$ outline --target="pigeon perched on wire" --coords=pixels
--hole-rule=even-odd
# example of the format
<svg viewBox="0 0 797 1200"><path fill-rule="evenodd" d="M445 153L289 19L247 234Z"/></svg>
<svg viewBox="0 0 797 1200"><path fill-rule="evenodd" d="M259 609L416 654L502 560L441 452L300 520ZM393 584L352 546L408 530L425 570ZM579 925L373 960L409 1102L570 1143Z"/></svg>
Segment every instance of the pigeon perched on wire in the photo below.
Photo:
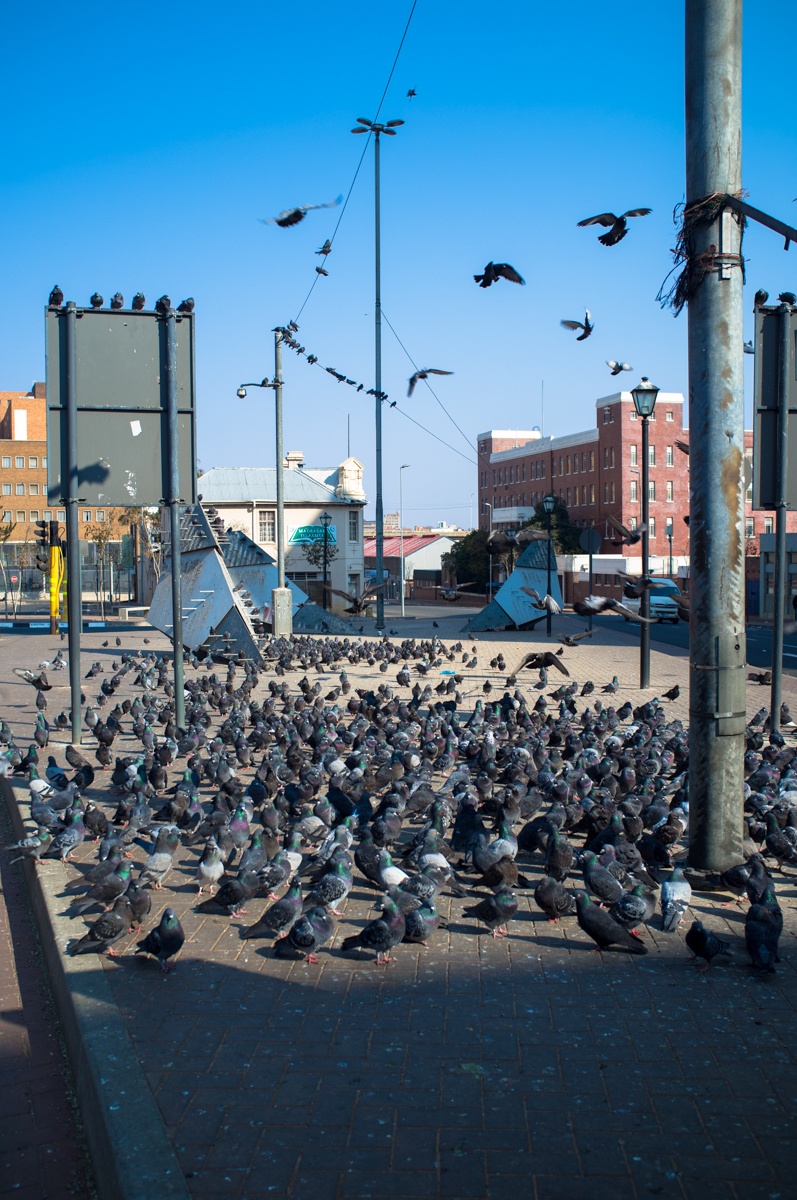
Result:
<svg viewBox="0 0 797 1200"><path fill-rule="evenodd" d="M491 261L485 267L482 275L474 275L474 279L481 288L488 288L502 277L515 284L525 285L525 281L519 273L508 263L502 263L496 264Z"/></svg>
<svg viewBox="0 0 797 1200"><path fill-rule="evenodd" d="M430 368L425 368L415 372L409 380L408 397L412 396L417 382L427 379L429 374L442 375L452 375L453 372L440 369Z"/></svg>
<svg viewBox="0 0 797 1200"><path fill-rule="evenodd" d="M630 371L633 369L628 363L612 360L606 360L606 365L611 368L611 375L615 376L624 371Z"/></svg>
<svg viewBox="0 0 797 1200"><path fill-rule="evenodd" d="M579 341L584 340L590 336L594 328L589 310L585 311L585 318L583 322L572 320L560 320L561 327L574 331L579 329L583 331L576 340Z"/></svg>
<svg viewBox="0 0 797 1200"><path fill-rule="evenodd" d="M292 227L302 221L309 211L333 207L340 205L343 199L342 193L333 201L321 204L299 206L285 210L274 218L266 219L259 218L260 223L267 224L275 224L282 228Z"/></svg>
<svg viewBox="0 0 797 1200"><path fill-rule="evenodd" d="M591 217L578 222L578 227L584 227L598 224L609 228L609 232L600 236L598 240L602 245L611 246L616 244L625 237L628 231L626 219L648 215L652 210L648 208L639 208L637 209L629 210L619 216L608 212Z"/></svg>

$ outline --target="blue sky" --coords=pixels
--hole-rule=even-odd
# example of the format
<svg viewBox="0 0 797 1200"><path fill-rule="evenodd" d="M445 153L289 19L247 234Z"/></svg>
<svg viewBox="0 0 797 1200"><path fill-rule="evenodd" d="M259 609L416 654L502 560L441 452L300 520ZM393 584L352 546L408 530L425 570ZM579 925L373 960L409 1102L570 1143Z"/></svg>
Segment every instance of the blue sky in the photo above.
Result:
<svg viewBox="0 0 797 1200"><path fill-rule="evenodd" d="M296 315L315 276L315 251L332 232L340 209L310 213L300 226L285 231L256 221L292 205L328 201L349 188L364 142L349 133L356 116L374 116L412 3L306 3L295 11L272 5L119 6L89 2L78 7L9 5L0 21L4 38L2 222L2 388L25 388L44 375L42 307L54 282L80 304L93 292L196 297L200 466L268 465L274 461L271 392L235 399L239 382L273 374L272 327ZM434 388L471 442L482 429L539 425L541 380L545 381L545 433L564 434L593 424L595 399L614 391L604 359L622 358L663 390L686 391L686 319L661 310L654 298L671 265L672 207L683 198L683 5L673 0L611 12L580 0L565 6L510 0L499 6L449 0L419 0L382 114L407 123L383 148L383 309L417 364L454 370ZM753 204L797 223L797 139L789 104L776 85L793 72L795 8L784 0L748 0L745 7L744 182ZM383 386L405 411L461 452L458 456L393 410L384 410L385 509L398 507L398 466L405 461L405 523L441 520L467 525L477 475L471 448L422 384L408 401L405 386L413 367L385 327ZM301 342L328 365L373 386L373 158L369 150L326 267L300 319ZM346 456L347 417L351 416L351 451L365 463L368 498L373 495L373 407L350 388L288 353L285 366L285 448L304 450L308 466L334 466ZM797 246L786 256L778 236L751 225L745 238L748 273L747 338L755 287L797 290ZM598 245L597 230L575 228L583 216L644 205L653 209L615 249ZM485 292L471 281L489 259L511 262L528 281L525 289L502 282ZM581 318L588 306L596 329L585 344L559 328L559 318Z"/></svg>

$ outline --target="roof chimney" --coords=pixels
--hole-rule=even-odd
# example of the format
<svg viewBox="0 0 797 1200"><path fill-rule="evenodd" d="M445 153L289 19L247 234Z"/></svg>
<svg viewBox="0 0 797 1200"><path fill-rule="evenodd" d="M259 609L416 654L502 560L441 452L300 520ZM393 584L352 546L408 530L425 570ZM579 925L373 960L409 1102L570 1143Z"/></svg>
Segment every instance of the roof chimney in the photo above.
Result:
<svg viewBox="0 0 797 1200"><path fill-rule="evenodd" d="M286 469L293 470L304 466L304 452L292 451L286 454L285 462Z"/></svg>

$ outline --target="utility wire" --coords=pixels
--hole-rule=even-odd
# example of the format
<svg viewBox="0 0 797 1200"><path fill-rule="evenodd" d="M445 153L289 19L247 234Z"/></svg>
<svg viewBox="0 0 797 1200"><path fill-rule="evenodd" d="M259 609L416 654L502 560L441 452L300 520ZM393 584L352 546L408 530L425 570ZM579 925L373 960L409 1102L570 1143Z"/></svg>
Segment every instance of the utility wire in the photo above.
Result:
<svg viewBox="0 0 797 1200"><path fill-rule="evenodd" d="M448 448L474 465L478 465L476 461L467 457L454 447L425 427L407 413L400 409L395 404L391 404L391 408L405 417L428 434L440 442Z"/></svg>
<svg viewBox="0 0 797 1200"><path fill-rule="evenodd" d="M426 386L449 419L465 440L471 450L473 449L473 444L445 407L427 380L423 380ZM391 323L382 308L382 316L393 333L402 349L413 366L416 372L420 370L399 337Z"/></svg>
<svg viewBox="0 0 797 1200"><path fill-rule="evenodd" d="M369 130L364 148L332 235L330 239L330 250L334 243L339 227L344 215L370 143L372 135ZM413 15L417 4L417 0L413 0L412 8L381 99L373 121L377 121L382 108L406 38ZM312 293L321 276L317 274L294 320L298 323L298 319L309 300Z"/></svg>

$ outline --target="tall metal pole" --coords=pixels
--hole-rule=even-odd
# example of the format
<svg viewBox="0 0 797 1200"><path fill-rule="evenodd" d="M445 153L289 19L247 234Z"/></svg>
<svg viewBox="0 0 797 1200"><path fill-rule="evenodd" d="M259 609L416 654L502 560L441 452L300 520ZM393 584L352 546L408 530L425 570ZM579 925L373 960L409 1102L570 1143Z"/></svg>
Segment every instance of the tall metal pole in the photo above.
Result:
<svg viewBox="0 0 797 1200"><path fill-rule="evenodd" d="M648 416L642 416L642 492L641 505L642 527L642 580L649 578L649 435ZM642 623L640 627L640 689L647 689L650 685L650 624ZM640 618L650 618L650 593L648 588L644 588L640 600Z"/></svg>
<svg viewBox="0 0 797 1200"><path fill-rule="evenodd" d="M323 608L328 611L327 571L328 559L328 524L324 520L323 525Z"/></svg>
<svg viewBox="0 0 797 1200"><path fill-rule="evenodd" d="M167 408L169 439L169 504L171 549L172 619L172 634L174 661L175 722L178 728L185 726L183 640L182 614L179 449L178 407L177 402L177 352L176 315L174 308L168 308L166 315L166 362Z"/></svg>
<svg viewBox="0 0 797 1200"><path fill-rule="evenodd" d="M65 349L67 394L66 398L68 463L66 515L67 557L67 611L72 737L72 745L81 746L81 658L80 654L82 623L82 588L78 520L77 389L76 342L76 304L69 301L66 305L66 345Z"/></svg>
<svg viewBox="0 0 797 1200"><path fill-rule="evenodd" d="M790 342L791 319L789 306L784 303L779 307L780 323L778 398L778 465L774 585L774 616L772 646L772 672L770 714L771 731L779 733L781 708L784 629L789 572L786 550L788 452L789 388L791 363Z"/></svg>
<svg viewBox="0 0 797 1200"><path fill-rule="evenodd" d="M551 571L552 567L551 560L551 551L552 547L551 536L551 513L546 511L548 541L547 545L548 549L547 558L547 597L551 597ZM552 634L552 614L549 606L546 610L546 636L550 638Z"/></svg>
<svg viewBox="0 0 797 1200"><path fill-rule="evenodd" d="M743 764L745 716L745 639L743 507L744 420L743 399L742 273L740 256L741 230L730 210L717 211L712 220L693 225L687 242L695 284L688 302L690 446L690 644L689 863L696 869L721 871L742 860ZM685 0L686 208L715 193L738 193L741 187L741 82L742 0Z"/></svg>
<svg viewBox="0 0 797 1200"><path fill-rule="evenodd" d="M588 568L589 574L588 593L591 597L593 586L593 558L592 541L590 537L589 563ZM588 619L588 630L591 631L593 626L593 618L591 610Z"/></svg>
<svg viewBox="0 0 797 1200"><path fill-rule="evenodd" d="M375 392L375 456L376 478L376 581L382 583L384 576L383 551L382 449L382 373L381 350L381 208L380 185L380 133L374 130L375 170ZM377 591L377 607L376 626L378 630L384 630L384 588Z"/></svg>
<svg viewBox="0 0 797 1200"><path fill-rule="evenodd" d="M403 473L404 465L400 469L400 593L401 617L405 617L405 575L404 552L403 513Z"/></svg>
<svg viewBox="0 0 797 1200"><path fill-rule="evenodd" d="M283 414L282 391L283 384L282 361L282 334L275 330L275 375L274 382L275 404L276 462L276 527L278 588L285 589L284 512L284 462L283 439Z"/></svg>

